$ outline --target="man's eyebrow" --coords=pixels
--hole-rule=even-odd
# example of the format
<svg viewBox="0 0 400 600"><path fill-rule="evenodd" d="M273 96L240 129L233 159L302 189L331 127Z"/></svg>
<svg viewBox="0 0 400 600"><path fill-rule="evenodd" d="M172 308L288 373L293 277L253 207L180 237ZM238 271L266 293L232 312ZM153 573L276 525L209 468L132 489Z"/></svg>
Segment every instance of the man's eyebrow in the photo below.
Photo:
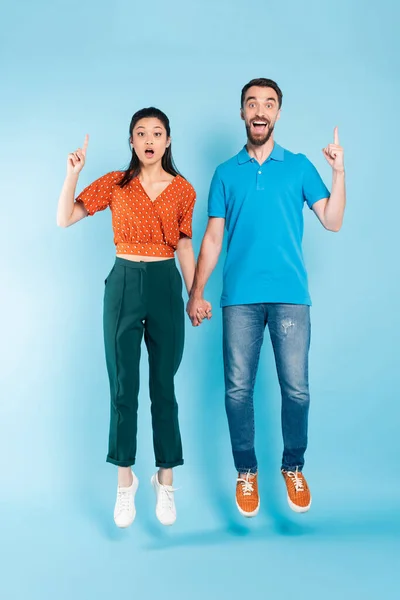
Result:
<svg viewBox="0 0 400 600"><path fill-rule="evenodd" d="M253 97L249 97L246 99L246 103L251 100L256 100L256 97L252 96ZM272 97L270 97L265 100L267 101L272 101L276 103L276 99Z"/></svg>

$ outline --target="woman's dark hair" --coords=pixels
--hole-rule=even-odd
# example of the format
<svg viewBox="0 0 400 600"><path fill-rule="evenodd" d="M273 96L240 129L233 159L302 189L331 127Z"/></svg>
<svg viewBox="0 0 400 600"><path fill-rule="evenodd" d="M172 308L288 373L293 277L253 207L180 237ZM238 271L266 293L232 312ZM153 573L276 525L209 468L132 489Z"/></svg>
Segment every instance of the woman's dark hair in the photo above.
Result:
<svg viewBox="0 0 400 600"><path fill-rule="evenodd" d="M160 110L154 107L149 107L137 111L132 117L129 129L130 140L132 137L133 130L139 120L146 118L156 118L165 126L167 137L170 138L170 125L168 117ZM140 164L139 159L134 149L132 147L132 155L130 163L123 176L117 184L121 187L125 186L140 173ZM162 158L162 168L168 173L174 176L180 175L174 163L172 155L171 144L166 150Z"/></svg>
<svg viewBox="0 0 400 600"><path fill-rule="evenodd" d="M278 97L279 108L281 108L283 95L281 90L276 82L270 79L264 78L259 78L252 80L243 87L241 94L241 107L243 108L244 104L245 96L248 89L254 86L261 87L269 87L273 89L276 93Z"/></svg>

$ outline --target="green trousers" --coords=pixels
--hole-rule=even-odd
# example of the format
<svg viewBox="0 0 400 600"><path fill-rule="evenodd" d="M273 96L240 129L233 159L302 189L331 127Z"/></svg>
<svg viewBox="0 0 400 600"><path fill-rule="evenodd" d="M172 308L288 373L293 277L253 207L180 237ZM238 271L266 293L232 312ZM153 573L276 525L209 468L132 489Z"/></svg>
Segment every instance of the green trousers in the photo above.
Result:
<svg viewBox="0 0 400 600"><path fill-rule="evenodd" d="M150 395L155 459L157 467L170 468L183 464L182 447L178 419L178 409L174 388L174 378L181 361L184 342L184 308L182 296L182 280L174 259L154 262L134 262L118 257L105 283L104 308L104 336L107 367L110 384L111 405L108 462L125 467L134 465L136 457L137 419L139 384L139 366L142 340L144 336L149 358Z"/></svg>

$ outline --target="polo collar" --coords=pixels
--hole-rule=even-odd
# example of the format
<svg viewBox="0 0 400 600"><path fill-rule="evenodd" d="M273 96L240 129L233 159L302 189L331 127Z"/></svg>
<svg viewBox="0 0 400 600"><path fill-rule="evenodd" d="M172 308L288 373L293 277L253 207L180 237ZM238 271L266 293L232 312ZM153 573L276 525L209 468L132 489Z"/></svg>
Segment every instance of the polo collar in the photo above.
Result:
<svg viewBox="0 0 400 600"><path fill-rule="evenodd" d="M275 142L273 149L270 155L267 160L272 159L270 160L280 161L280 162L284 161L284 148ZM237 155L238 163L243 164L248 162L252 160L252 158L249 154L245 145L242 149Z"/></svg>

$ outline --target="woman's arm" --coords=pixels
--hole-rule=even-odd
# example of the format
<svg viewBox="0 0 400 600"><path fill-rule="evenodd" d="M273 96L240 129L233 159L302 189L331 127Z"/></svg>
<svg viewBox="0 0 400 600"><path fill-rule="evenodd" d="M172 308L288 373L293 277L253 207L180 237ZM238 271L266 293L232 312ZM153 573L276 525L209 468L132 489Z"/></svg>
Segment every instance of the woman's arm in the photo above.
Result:
<svg viewBox="0 0 400 600"><path fill-rule="evenodd" d="M176 253L178 258L188 295L189 297L193 282L196 266L194 253L192 245L192 240L185 236L180 238L177 248Z"/></svg>
<svg viewBox="0 0 400 600"><path fill-rule="evenodd" d="M86 154L89 137L86 135L83 147L68 155L67 164L67 173L58 203L57 218L57 225L61 227L67 227L77 222L87 216L87 211L81 202L75 203L75 193L79 175L85 164Z"/></svg>
<svg viewBox="0 0 400 600"><path fill-rule="evenodd" d="M186 311L191 321L193 326L199 326L206 316L209 320L212 315L210 303L203 298L204 289L209 278L217 263L221 250L223 241L225 224L225 219L217 217L210 217L208 223L206 231L204 235L197 264L194 281L192 286L189 300Z"/></svg>

